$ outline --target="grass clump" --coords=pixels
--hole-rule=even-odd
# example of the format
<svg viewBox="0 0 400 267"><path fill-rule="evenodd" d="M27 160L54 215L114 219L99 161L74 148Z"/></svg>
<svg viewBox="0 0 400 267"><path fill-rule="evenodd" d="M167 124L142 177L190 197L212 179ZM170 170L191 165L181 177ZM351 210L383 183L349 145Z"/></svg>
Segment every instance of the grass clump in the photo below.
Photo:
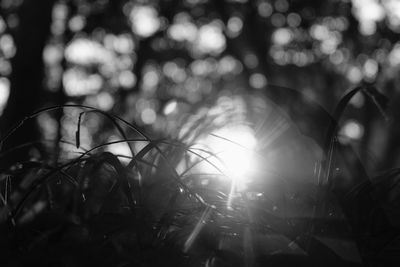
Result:
<svg viewBox="0 0 400 267"><path fill-rule="evenodd" d="M393 169L375 178L369 178L361 163L357 161L346 169L349 176L334 171L339 167L343 168L348 157L354 158L355 153L348 147L337 142L338 122L351 97L361 91L373 99L380 111L384 111L385 99L375 88L362 86L351 91L343 97L332 116L322 111L325 124L316 126L322 128L314 136L299 126L302 135L308 135L323 149L324 157L317 163L316 184L293 182L277 172L270 174L268 179L260 179L249 185L245 191L235 192L233 203L231 189L219 181L227 174L216 165L216 174L204 174L194 171L199 164L215 164L212 158L219 158L216 153L195 147L196 140L214 127L217 116L207 114L188 127L186 132L175 139L152 139L137 127L118 117L87 106L71 105L43 109L25 119L33 119L41 113L63 108L80 109L73 145L81 152L74 157L52 161L34 159L17 163L2 170L0 180L1 190L0 221L2 266L40 265L45 266L291 266L377 266L397 260L399 228L398 200L399 196L399 169ZM81 124L86 113L97 113L109 119L121 136L120 140L104 143L85 150L81 149ZM109 153L105 148L119 143L128 143L131 156ZM300 96L293 90L278 88L293 100ZM22 122L1 139L1 143L22 126ZM288 98L274 98L275 103L283 105ZM289 114L296 124L296 114ZM313 110L323 110L315 105ZM8 156L6 150L0 157ZM304 213L301 217L296 210Z"/></svg>

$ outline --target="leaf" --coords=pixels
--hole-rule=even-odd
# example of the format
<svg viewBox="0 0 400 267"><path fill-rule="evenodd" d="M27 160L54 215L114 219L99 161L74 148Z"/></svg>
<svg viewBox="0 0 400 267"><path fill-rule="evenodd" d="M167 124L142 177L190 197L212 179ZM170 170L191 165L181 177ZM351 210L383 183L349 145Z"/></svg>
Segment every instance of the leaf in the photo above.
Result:
<svg viewBox="0 0 400 267"><path fill-rule="evenodd" d="M379 111L386 121L388 121L389 120L387 115L385 111L386 110L388 106L389 100L386 96L378 91L375 86L364 86L363 89L364 93L371 98L377 107Z"/></svg>

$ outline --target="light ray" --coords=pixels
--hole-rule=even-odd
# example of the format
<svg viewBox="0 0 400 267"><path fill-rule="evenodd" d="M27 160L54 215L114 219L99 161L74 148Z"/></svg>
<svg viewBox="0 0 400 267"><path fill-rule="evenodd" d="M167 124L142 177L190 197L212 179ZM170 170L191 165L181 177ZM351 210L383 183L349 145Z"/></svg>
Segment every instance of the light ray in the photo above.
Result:
<svg viewBox="0 0 400 267"><path fill-rule="evenodd" d="M193 230L186 241L184 245L183 253L187 253L195 241L199 234L202 229L206 223L211 214L213 208L211 207L213 206L207 206L207 207L202 214Z"/></svg>

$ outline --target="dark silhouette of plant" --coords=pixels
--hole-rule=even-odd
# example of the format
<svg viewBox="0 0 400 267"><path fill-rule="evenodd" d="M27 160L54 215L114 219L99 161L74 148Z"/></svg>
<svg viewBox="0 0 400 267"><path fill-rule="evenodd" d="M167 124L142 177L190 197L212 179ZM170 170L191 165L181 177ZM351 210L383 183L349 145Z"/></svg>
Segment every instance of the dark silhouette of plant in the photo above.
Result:
<svg viewBox="0 0 400 267"><path fill-rule="evenodd" d="M81 151L80 155L51 164L39 159L17 162L1 171L1 244L2 266L23 266L29 264L51 266L264 266L362 266L386 266L398 261L399 215L397 211L399 196L399 169L390 170L375 178L369 178L353 149L338 142L337 128L341 115L352 97L359 92L363 92L375 101L379 110L383 112L387 100L375 88L363 85L352 90L342 98L332 116L316 104L308 101L300 115L295 106L287 112L295 124L301 121L298 128L301 134L308 135L324 149L324 159L319 163L318 184L300 183L287 179L278 173L273 173L251 185L246 192L239 193L228 209L229 190L216 179L210 179L207 184L202 184L202 174L190 172L200 162L211 164L210 158L219 156L206 151L206 156L193 146L195 139L213 128L215 117L207 114L180 139L152 139L139 129L121 118L87 106L68 105L43 109L29 116L1 139L3 144L26 122L43 113L61 109L83 109L78 118L75 143L68 144L81 149L80 130L83 114L97 113L109 119L120 134L121 140L101 144ZM270 86L270 90L279 89L284 97L271 99L280 105L285 101L304 103L304 97L296 91L287 88ZM131 157L112 154L103 149L118 143L130 143ZM323 124L312 125L303 114L318 111ZM302 217L289 215L294 208L312 212ZM175 170L183 161L186 169L179 173ZM146 143L137 152L134 144L139 142ZM219 172L214 177L227 175L214 166ZM0 156L6 158L9 151L4 151ZM129 138L133 132L136 138ZM303 126L305 120L309 125Z"/></svg>

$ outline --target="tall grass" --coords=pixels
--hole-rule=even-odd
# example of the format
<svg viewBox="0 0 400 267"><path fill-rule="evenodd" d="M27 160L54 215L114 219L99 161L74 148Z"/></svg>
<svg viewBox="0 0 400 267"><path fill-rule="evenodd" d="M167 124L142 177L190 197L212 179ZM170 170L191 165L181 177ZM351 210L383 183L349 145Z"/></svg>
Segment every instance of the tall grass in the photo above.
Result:
<svg viewBox="0 0 400 267"><path fill-rule="evenodd" d="M317 165L320 171L315 174L320 182L316 185L293 183L278 173L267 179L260 179L245 192L237 193L233 205L227 208L230 190L216 178L227 175L215 165L214 179L194 171L198 164L213 164L211 159L219 156L211 151L200 151L193 146L198 138L215 128L216 115L205 114L176 139L152 139L137 127L121 118L94 108L80 105L67 105L43 109L27 117L0 140L1 145L28 120L33 119L42 113L67 108L82 110L78 117L74 145L80 149L82 117L88 113L98 113L110 121L121 136L120 140L100 144L82 152L74 158L51 163L41 159L19 162L1 171L0 206L1 255L0 264L6 266L44 265L49 266L266 266L352 266L388 264L398 258L399 215L397 211L399 194L399 169L391 170L374 179L370 178L352 149L339 143L337 138L340 119L351 98L357 93L363 92L375 102L379 110L384 114L385 98L373 87L359 86L343 96L332 116L318 105L307 100L305 108L318 113L321 123L315 124L311 118L302 117L295 111L288 114L295 124L301 120L298 126L302 134L309 136L323 149L324 157ZM295 90L269 85L271 100L284 107L289 100L304 103L304 96ZM118 143L128 143L132 155L118 155L106 152L105 148ZM311 210L310 216L298 217L289 216L292 209ZM339 165L351 174L346 176L334 172ZM134 143L147 143L137 152ZM348 157L355 158L351 166L345 166ZM0 156L5 158L8 152L4 151Z"/></svg>

